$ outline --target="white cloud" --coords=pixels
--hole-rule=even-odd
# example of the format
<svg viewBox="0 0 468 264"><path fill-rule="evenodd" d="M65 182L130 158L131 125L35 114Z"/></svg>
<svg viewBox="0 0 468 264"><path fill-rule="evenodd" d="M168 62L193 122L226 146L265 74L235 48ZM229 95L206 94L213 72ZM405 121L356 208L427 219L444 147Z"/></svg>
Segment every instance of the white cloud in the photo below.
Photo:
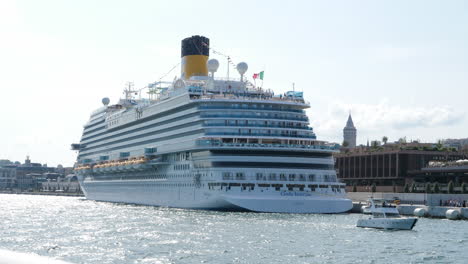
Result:
<svg viewBox="0 0 468 264"><path fill-rule="evenodd" d="M458 112L448 106L440 106L428 107L391 105L386 99L377 104L349 104L341 102L335 102L330 104L326 113L311 120L311 124L320 136L318 137L339 142L342 140L342 130L345 125L349 111L351 111L353 120L358 132L358 137L361 136L361 143L364 137L379 138L383 135L392 135L395 137L402 137L412 133L416 130L421 129L447 127L458 124L463 121L466 113ZM434 135L434 137L443 137L443 135Z"/></svg>

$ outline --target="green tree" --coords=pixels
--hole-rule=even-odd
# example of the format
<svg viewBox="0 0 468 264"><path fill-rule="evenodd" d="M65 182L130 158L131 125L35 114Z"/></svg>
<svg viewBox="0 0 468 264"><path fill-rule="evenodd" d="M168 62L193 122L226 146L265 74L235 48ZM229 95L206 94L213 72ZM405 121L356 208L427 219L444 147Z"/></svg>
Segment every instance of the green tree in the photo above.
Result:
<svg viewBox="0 0 468 264"><path fill-rule="evenodd" d="M431 185L430 183L426 183L425 188L425 192L427 193L431 193L432 190Z"/></svg>
<svg viewBox="0 0 468 264"><path fill-rule="evenodd" d="M388 137L387 136L383 136L382 141L384 144L387 144L388 140Z"/></svg>
<svg viewBox="0 0 468 264"><path fill-rule="evenodd" d="M375 140L371 142L371 147L374 148L378 148L380 146L380 142L376 140Z"/></svg>
<svg viewBox="0 0 468 264"><path fill-rule="evenodd" d="M410 189L408 183L405 183L404 188L404 193L409 193L410 191Z"/></svg>
<svg viewBox="0 0 468 264"><path fill-rule="evenodd" d="M451 193L450 194L454 193L454 185L453 181L451 181L448 183L447 192L447 193Z"/></svg>
<svg viewBox="0 0 468 264"><path fill-rule="evenodd" d="M395 194L397 192L396 188L396 184L395 181L392 181L392 189Z"/></svg>
<svg viewBox="0 0 468 264"><path fill-rule="evenodd" d="M352 192L357 192L357 188L356 183L353 183L352 188Z"/></svg>
<svg viewBox="0 0 468 264"><path fill-rule="evenodd" d="M416 184L414 181L411 185L411 189L410 187L412 193L413 193L417 192L416 185Z"/></svg>
<svg viewBox="0 0 468 264"><path fill-rule="evenodd" d="M440 188L438 183L437 182L434 184L433 191L435 193L440 193Z"/></svg>
<svg viewBox="0 0 468 264"><path fill-rule="evenodd" d="M376 186L375 181L373 184L372 182L371 190L373 193L376 192Z"/></svg>
<svg viewBox="0 0 468 264"><path fill-rule="evenodd" d="M443 147L442 140L439 139L437 142L436 146L438 150L441 150Z"/></svg>
<svg viewBox="0 0 468 264"><path fill-rule="evenodd" d="M347 147L349 146L349 142L345 141L343 141L342 146L346 148Z"/></svg>

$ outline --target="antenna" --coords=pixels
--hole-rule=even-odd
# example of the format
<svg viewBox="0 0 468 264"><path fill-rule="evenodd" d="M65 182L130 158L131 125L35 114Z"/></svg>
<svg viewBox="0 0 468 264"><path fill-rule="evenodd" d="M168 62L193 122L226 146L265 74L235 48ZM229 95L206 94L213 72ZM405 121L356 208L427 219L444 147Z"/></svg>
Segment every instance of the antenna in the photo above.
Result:
<svg viewBox="0 0 468 264"><path fill-rule="evenodd" d="M134 90L134 83L132 82L127 82L123 93L125 94L125 99L128 100L133 99L132 94L135 93L135 95L140 91Z"/></svg>
<svg viewBox="0 0 468 264"><path fill-rule="evenodd" d="M227 78L229 81L229 70L230 58L228 55L227 60Z"/></svg>

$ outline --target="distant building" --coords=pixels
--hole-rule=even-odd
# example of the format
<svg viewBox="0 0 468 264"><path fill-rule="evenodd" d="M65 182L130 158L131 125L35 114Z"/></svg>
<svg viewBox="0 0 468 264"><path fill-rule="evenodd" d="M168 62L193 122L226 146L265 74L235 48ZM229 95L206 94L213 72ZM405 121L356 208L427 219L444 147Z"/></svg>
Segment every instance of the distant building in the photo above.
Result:
<svg viewBox="0 0 468 264"><path fill-rule="evenodd" d="M64 175L69 175L73 173L73 167L64 167L58 164L57 168L49 167L45 164L31 162L29 156L27 156L23 164L4 159L0 159L0 189L13 189L25 191L38 191L43 189L43 184L49 182L53 183L54 187L50 188L54 190L57 189L64 191L70 190L72 192L80 192L79 184L74 175L65 177ZM56 182L60 182L59 186Z"/></svg>
<svg viewBox="0 0 468 264"><path fill-rule="evenodd" d="M80 193L81 191L79 183L77 178L74 174L70 174L62 178L63 177L53 178L48 177L47 181L42 183L42 190L44 191L55 192L59 191L61 192L76 193Z"/></svg>
<svg viewBox="0 0 468 264"><path fill-rule="evenodd" d="M16 171L14 168L4 167L0 167L0 189L7 189L14 188L15 186L16 175Z"/></svg>
<svg viewBox="0 0 468 264"><path fill-rule="evenodd" d="M360 147L340 153L335 155L336 163L336 167L339 179L347 184L348 192L354 184L358 187L358 191L369 191L368 187L374 184L377 186L377 191L392 192L394 185L397 191L402 191L405 184L410 184L415 181L415 177L421 175L421 170L429 165L430 161L454 161L466 158L465 154L458 152L448 151L447 149L439 150L435 144L423 144L419 143L399 144L390 143L382 146L366 147Z"/></svg>
<svg viewBox="0 0 468 264"><path fill-rule="evenodd" d="M447 147L453 147L459 150L464 149L464 147L468 147L468 138L463 138L461 139L448 139L442 140L443 145Z"/></svg>
<svg viewBox="0 0 468 264"><path fill-rule="evenodd" d="M468 183L468 160L460 160L453 162L441 162L437 161L429 162L428 166L424 167L419 170L411 172L412 176L416 182L423 183L432 182L436 182L442 184L446 184L451 181L458 185L463 182Z"/></svg>
<svg viewBox="0 0 468 264"><path fill-rule="evenodd" d="M356 146L356 141L357 131L355 127L350 113L346 124L346 125L343 130L343 143L346 142L347 142L348 145L345 147L351 148L355 148Z"/></svg>
<svg viewBox="0 0 468 264"><path fill-rule="evenodd" d="M55 172L55 168L42 165L39 163L34 163L29 159L28 155L23 165L18 162L14 163L8 160L0 160L0 189L10 188L13 189L27 190L36 189L40 188L40 183L43 179L42 178L44 173L51 172Z"/></svg>

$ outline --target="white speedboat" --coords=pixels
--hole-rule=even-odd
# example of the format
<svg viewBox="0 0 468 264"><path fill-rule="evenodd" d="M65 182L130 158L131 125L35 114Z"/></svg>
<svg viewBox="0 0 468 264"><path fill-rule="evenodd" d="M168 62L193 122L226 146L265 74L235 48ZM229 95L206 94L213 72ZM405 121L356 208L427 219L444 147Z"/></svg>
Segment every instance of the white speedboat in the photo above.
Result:
<svg viewBox="0 0 468 264"><path fill-rule="evenodd" d="M362 227L384 229L411 230L415 225L417 221L417 218L411 218L401 217L396 207L394 206L386 206L385 202L377 206L372 197L369 201L370 207L368 208L372 215L372 217L365 219L359 219L357 223L357 227Z"/></svg>

